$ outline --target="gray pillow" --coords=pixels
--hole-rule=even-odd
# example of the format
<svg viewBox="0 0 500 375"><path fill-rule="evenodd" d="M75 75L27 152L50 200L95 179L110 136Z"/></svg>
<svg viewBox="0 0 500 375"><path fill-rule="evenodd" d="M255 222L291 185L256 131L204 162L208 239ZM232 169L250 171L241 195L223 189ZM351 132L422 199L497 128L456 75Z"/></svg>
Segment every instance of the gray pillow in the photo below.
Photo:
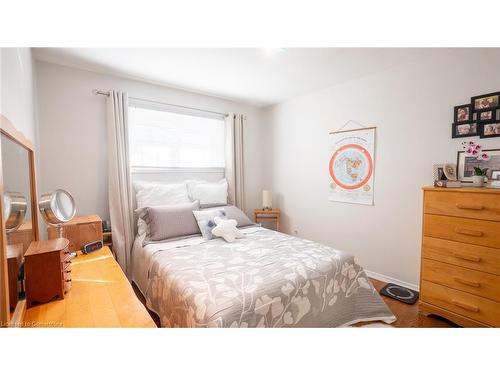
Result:
<svg viewBox="0 0 500 375"><path fill-rule="evenodd" d="M170 238L193 235L201 232L193 214L193 210L199 210L199 201L194 202L170 205L147 207L142 210L141 217L148 225L147 233L145 241L162 241Z"/></svg>
<svg viewBox="0 0 500 375"><path fill-rule="evenodd" d="M210 240L214 237L212 233L212 229L216 226L214 218L217 217L225 218L226 215L223 209L214 209L213 210L193 211L192 213L196 219L199 229L204 239Z"/></svg>
<svg viewBox="0 0 500 375"><path fill-rule="evenodd" d="M252 225L254 224L248 217L244 212L237 207L232 205L230 205L223 208L226 214L226 218L229 219L233 219L237 221L237 227L242 227Z"/></svg>

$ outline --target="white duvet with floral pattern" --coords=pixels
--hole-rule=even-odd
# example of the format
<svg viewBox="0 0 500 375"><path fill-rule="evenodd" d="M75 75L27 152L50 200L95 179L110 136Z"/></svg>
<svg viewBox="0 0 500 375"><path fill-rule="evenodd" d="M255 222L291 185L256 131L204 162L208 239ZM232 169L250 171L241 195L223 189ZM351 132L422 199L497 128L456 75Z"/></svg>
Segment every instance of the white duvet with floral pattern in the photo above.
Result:
<svg viewBox="0 0 500 375"><path fill-rule="evenodd" d="M381 320L390 323L396 319L369 281L362 267L357 264L351 255L317 243L262 228L245 229L245 237L230 244L221 239L216 239L199 244L158 251L153 255L149 272L149 284L146 294L148 307L159 314L163 327L336 327L363 321Z"/></svg>

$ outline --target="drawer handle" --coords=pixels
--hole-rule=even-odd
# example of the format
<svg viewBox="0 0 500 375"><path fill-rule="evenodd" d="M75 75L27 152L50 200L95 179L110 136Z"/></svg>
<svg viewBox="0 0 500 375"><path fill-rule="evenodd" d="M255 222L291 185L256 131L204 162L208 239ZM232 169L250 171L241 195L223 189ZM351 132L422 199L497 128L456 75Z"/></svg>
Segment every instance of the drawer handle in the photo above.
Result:
<svg viewBox="0 0 500 375"><path fill-rule="evenodd" d="M456 204L456 207L460 209L473 210L482 210L485 208L481 205L470 205L460 204Z"/></svg>
<svg viewBox="0 0 500 375"><path fill-rule="evenodd" d="M479 288L482 285L478 282L466 280L459 278L455 277L454 280L459 283L462 284L467 285L473 287Z"/></svg>
<svg viewBox="0 0 500 375"><path fill-rule="evenodd" d="M461 228L456 228L455 231L456 233L470 236L477 237L482 237L484 232L480 231L473 230Z"/></svg>
<svg viewBox="0 0 500 375"><path fill-rule="evenodd" d="M456 300L451 300L452 304L463 309L473 312L477 313L479 312L479 308L475 306L469 305Z"/></svg>
<svg viewBox="0 0 500 375"><path fill-rule="evenodd" d="M71 264L71 261L64 261L65 264Z"/></svg>
<svg viewBox="0 0 500 375"><path fill-rule="evenodd" d="M71 273L71 270L67 270L67 271L64 272L68 274Z"/></svg>
<svg viewBox="0 0 500 375"><path fill-rule="evenodd" d="M457 253L453 253L453 256L456 258L468 261L475 262L480 262L481 260L481 258L476 256L466 255Z"/></svg>
<svg viewBox="0 0 500 375"><path fill-rule="evenodd" d="M67 255L72 253L69 251L65 251L62 253Z"/></svg>
<svg viewBox="0 0 500 375"><path fill-rule="evenodd" d="M71 282L72 281L71 278L69 279L65 279L65 282Z"/></svg>

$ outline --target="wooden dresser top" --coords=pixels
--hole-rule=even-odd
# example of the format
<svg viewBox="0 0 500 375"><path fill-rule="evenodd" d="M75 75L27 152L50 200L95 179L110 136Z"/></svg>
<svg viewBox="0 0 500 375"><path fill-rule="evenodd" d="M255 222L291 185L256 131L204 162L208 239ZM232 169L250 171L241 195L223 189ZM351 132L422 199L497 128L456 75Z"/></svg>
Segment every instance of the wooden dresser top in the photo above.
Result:
<svg viewBox="0 0 500 375"><path fill-rule="evenodd" d="M136 296L129 282L107 246L87 255L80 254L72 261L72 287L63 300L58 300L28 308L24 316L25 325L31 327L92 327L96 328L109 327L121 327L125 328L140 327L148 327L155 328L156 325L143 305Z"/></svg>
<svg viewBox="0 0 500 375"><path fill-rule="evenodd" d="M93 215L79 216L75 217L71 220L63 224L64 225L76 225L100 222L102 222L101 218L97 215Z"/></svg>
<svg viewBox="0 0 500 375"><path fill-rule="evenodd" d="M453 192L474 193L483 193L500 194L500 189L489 188L481 187L472 187L450 188L441 188L433 187L430 186L421 188L425 191L432 191Z"/></svg>
<svg viewBox="0 0 500 375"><path fill-rule="evenodd" d="M54 252L58 252L63 250L69 245L69 241L65 238L57 238L57 239L42 241L33 241L30 245L24 256L31 256L45 253Z"/></svg>

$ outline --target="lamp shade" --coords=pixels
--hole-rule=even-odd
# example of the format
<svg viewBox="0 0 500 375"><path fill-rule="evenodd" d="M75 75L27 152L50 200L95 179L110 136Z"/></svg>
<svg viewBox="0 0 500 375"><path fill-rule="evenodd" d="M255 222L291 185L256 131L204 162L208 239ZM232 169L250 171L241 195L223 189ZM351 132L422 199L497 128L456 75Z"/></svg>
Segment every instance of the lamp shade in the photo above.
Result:
<svg viewBox="0 0 500 375"><path fill-rule="evenodd" d="M263 208L272 208L272 192L268 190L263 190L262 199Z"/></svg>

